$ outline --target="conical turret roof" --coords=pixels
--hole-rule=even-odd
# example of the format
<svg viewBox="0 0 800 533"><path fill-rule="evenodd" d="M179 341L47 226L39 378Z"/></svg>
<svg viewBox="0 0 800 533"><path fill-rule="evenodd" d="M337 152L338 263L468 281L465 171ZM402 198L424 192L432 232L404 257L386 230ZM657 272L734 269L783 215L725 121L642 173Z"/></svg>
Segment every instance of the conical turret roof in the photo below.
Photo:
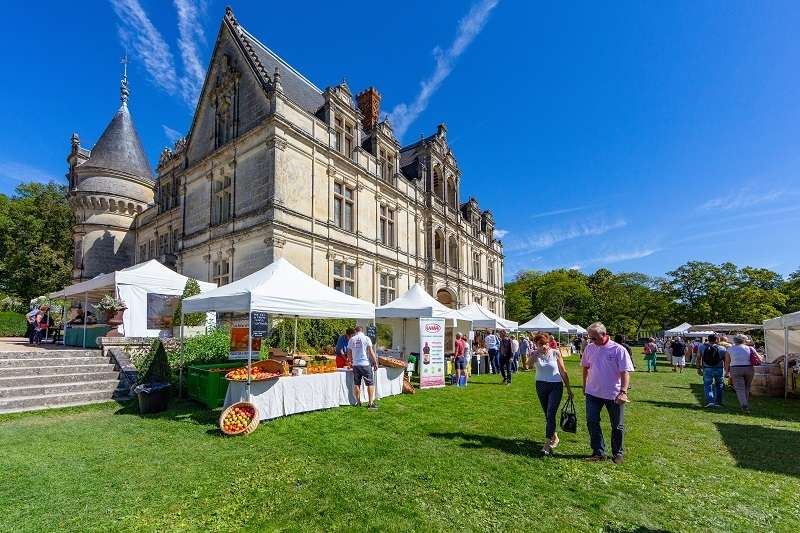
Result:
<svg viewBox="0 0 800 533"><path fill-rule="evenodd" d="M90 167L113 170L152 180L152 171L125 100L122 104L91 151L89 159L81 166L85 168Z"/></svg>

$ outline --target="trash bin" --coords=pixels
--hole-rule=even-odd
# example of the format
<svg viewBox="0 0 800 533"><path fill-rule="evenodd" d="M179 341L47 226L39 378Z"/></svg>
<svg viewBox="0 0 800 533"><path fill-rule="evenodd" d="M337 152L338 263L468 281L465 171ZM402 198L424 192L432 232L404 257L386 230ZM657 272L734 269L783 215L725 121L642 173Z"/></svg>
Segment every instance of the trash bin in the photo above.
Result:
<svg viewBox="0 0 800 533"><path fill-rule="evenodd" d="M140 414L157 413L166 410L168 405L170 388L171 383L151 383L138 385L133 390L137 394Z"/></svg>

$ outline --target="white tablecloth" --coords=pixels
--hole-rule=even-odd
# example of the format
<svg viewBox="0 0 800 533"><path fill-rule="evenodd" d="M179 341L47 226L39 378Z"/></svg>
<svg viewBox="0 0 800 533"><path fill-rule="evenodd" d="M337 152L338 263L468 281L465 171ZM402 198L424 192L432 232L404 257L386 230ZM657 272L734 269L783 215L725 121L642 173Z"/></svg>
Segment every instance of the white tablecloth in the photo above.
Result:
<svg viewBox="0 0 800 533"><path fill-rule="evenodd" d="M271 419L298 413L347 405L352 405L356 403L353 393L353 382L352 371L341 369L336 372L299 376L283 377L276 380L256 381L251 384L251 402L257 406L262 420ZM376 398L381 398L402 393L403 369L386 368L380 367L376 376ZM246 382L229 382L224 405L225 408L237 402L246 400ZM366 387L362 386L362 402L368 401Z"/></svg>

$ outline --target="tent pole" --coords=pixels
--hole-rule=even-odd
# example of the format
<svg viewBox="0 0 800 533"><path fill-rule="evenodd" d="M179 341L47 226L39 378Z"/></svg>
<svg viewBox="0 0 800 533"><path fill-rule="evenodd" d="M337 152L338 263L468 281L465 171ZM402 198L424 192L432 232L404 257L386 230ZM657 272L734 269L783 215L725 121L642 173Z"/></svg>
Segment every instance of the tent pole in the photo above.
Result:
<svg viewBox="0 0 800 533"><path fill-rule="evenodd" d="M789 331L788 327L784 324L784 399L786 400L788 397L788 383L789 379L788 372L788 366L789 344Z"/></svg>
<svg viewBox="0 0 800 533"><path fill-rule="evenodd" d="M179 334L180 344L180 354L179 377L179 389L178 394L179 398L182 397L182 378L184 362L184 327L183 329L184 321L184 316L183 307L181 304L181 313Z"/></svg>
<svg viewBox="0 0 800 533"><path fill-rule="evenodd" d="M246 395L248 403L251 401L251 383L252 347L252 309L248 313L249 317L248 338L248 365L247 386Z"/></svg>
<svg viewBox="0 0 800 533"><path fill-rule="evenodd" d="M403 324L402 335L403 339L402 342L402 352L401 357L406 354L406 323L407 319L403 317ZM407 355L405 361L407 362Z"/></svg>
<svg viewBox="0 0 800 533"><path fill-rule="evenodd" d="M49 328L49 308L48 306L48 310L45 315L45 323L47 326L45 329L45 341L48 340Z"/></svg>
<svg viewBox="0 0 800 533"><path fill-rule="evenodd" d="M84 291L84 305L83 312L84 316L83 325L83 348L86 349L86 331L87 327L88 307L88 293Z"/></svg>
<svg viewBox="0 0 800 533"><path fill-rule="evenodd" d="M294 323L294 330L293 351L293 355L296 355L297 349L297 334L298 322L298 318L299 317L295 316Z"/></svg>
<svg viewBox="0 0 800 533"><path fill-rule="evenodd" d="M66 318L67 300L65 299L62 304L62 327L64 331L64 335L62 337L62 345L65 345L64 339L66 332Z"/></svg>

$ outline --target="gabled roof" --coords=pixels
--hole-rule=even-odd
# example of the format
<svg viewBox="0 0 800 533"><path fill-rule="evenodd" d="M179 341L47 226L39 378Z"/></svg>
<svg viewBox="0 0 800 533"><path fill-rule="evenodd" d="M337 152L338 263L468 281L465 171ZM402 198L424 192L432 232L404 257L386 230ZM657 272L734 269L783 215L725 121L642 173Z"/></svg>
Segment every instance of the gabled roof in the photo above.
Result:
<svg viewBox="0 0 800 533"><path fill-rule="evenodd" d="M152 171L126 103L123 103L91 151L90 157L77 168L96 168L113 170L152 180Z"/></svg>
<svg viewBox="0 0 800 533"><path fill-rule="evenodd" d="M257 76L265 78L263 82L271 81L276 68L280 72L281 83L284 95L299 105L306 111L312 114L316 113L324 104L325 100L320 89L301 74L273 51L267 47L241 26L230 10L227 8L225 20L229 22L234 37L238 39L245 50L259 67L263 68L263 72L257 72Z"/></svg>

